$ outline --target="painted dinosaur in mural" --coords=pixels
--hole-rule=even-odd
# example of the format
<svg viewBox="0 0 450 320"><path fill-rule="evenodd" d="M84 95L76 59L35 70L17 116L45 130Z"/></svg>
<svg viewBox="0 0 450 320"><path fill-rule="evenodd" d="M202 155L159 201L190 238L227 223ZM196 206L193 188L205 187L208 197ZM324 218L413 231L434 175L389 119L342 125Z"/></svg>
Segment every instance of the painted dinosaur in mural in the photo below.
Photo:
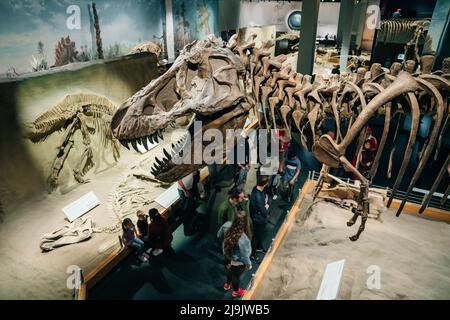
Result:
<svg viewBox="0 0 450 320"><path fill-rule="evenodd" d="M70 39L70 36L65 37L67 38L62 37L55 47L55 62L54 67L57 67L67 65L67 64L79 61L78 51L76 50L76 46L75 42Z"/></svg>
<svg viewBox="0 0 450 320"><path fill-rule="evenodd" d="M60 143L58 145L56 152L47 182L49 192L52 192L58 185L59 176L72 149L75 143L75 136L77 132L81 132L83 146L84 150L76 166L73 170L73 176L78 183L85 183L89 181L85 179L86 174L95 166L91 136L97 135L101 145L101 149L111 148L115 163L119 158L119 146L116 141L112 136L110 128L110 121L116 109L114 105L107 99L100 96L84 94L78 94L67 96L58 104L35 119L32 123L27 123L25 136L33 143L43 143L49 136L59 132L63 132Z"/></svg>
<svg viewBox="0 0 450 320"><path fill-rule="evenodd" d="M203 122L202 132L210 128L221 130L242 128L252 107L258 115L261 127L277 129L279 125L299 134L301 143L324 165L323 176L331 168L336 168L341 165L361 180L354 216L346 223L351 227L361 215L361 224L356 234L349 239L356 241L364 229L369 212L369 201L368 197L370 178L363 176L347 158L350 145L356 145L356 155L360 152L364 141L369 120L378 114L385 115L384 130L371 171L371 177L375 176L390 128L390 119L398 114L411 114L411 127L409 139L400 168L389 201L389 205L397 192L409 162L418 131L421 116L430 115L434 121L406 196L398 213L400 213L412 189L423 172L424 167L433 151L438 152L437 143L444 133L444 119L448 126L449 111L448 100L450 85L448 74L410 74L400 63L394 63L388 72L375 63L368 72L364 67L352 74L330 76L329 80L316 75L313 82L311 76L298 73L289 66L284 65L287 56L282 55L271 58L269 49L274 45L274 41L264 41L260 47L255 46L255 36L250 37L245 43L237 44L235 35L224 48L218 40L212 36L206 40L196 41L186 46L169 70L142 89L122 104L113 117L111 127L114 136L126 147L130 145L136 150L138 143L146 147L147 138L152 142L160 139L165 128L179 117L191 114ZM164 150L164 159L156 159L152 171L155 178L165 182L174 182L205 164L174 164L173 157L190 157L194 155L192 143L186 143L187 137L172 145L173 151ZM335 138L325 133L324 124L327 119L335 122ZM206 148L209 143L204 141L201 147ZM320 178L318 189L323 185ZM192 126L186 129L192 132Z"/></svg>

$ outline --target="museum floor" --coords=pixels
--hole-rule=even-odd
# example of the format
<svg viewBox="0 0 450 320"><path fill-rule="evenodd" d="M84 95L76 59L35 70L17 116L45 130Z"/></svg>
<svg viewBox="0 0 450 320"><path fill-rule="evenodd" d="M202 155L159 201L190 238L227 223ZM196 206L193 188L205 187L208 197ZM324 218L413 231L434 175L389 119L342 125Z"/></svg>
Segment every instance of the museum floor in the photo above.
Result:
<svg viewBox="0 0 450 320"><path fill-rule="evenodd" d="M299 219L300 215L310 206L311 201L306 200L298 212L296 222L284 240L282 246L278 249L253 299L291 299L295 300L316 299L326 265L345 258L345 262L338 300L411 300L450 299L450 241L448 237L450 230L450 224L442 221L436 221L404 213L397 218L393 209L387 209L381 216L381 220L368 219L365 230L358 241L352 242L347 238L354 233L359 226L359 221L351 228L346 227L346 222L352 214L350 211L322 202L314 206L307 218Z"/></svg>

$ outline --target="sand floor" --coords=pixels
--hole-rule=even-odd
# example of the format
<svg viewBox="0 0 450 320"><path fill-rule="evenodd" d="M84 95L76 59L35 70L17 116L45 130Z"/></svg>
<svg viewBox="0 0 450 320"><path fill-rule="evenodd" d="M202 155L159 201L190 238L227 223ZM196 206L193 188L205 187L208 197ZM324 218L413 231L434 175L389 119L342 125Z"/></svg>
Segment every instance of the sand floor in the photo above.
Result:
<svg viewBox="0 0 450 320"><path fill-rule="evenodd" d="M56 192L50 195L43 193L28 201L21 203L14 207L4 208L6 213L0 226L0 299L72 299L73 290L67 289L66 282L69 276L66 272L68 267L72 265L78 265L87 273L115 248L119 246L117 233L94 233L91 239L81 243L74 244L59 248L47 253L42 253L39 247L39 242L43 234L52 232L68 224L61 209L68 204L90 191L94 191L102 204L85 215L92 217L96 227L106 227L116 225L118 220L109 206L110 195L132 170L140 169L145 170L149 173L150 166L155 156L162 154L162 148L170 144L171 131L166 133L164 142L160 142L156 148L143 155L121 148L121 157L118 165L95 175L91 172L88 176L92 182L77 186L69 192L62 194ZM153 199L165 190L150 182L136 182L147 188L146 198ZM151 205L147 205L142 209L148 209Z"/></svg>
<svg viewBox="0 0 450 320"><path fill-rule="evenodd" d="M331 262L346 259L342 281L338 299L450 299L450 224L442 222L432 221L405 214L396 219L394 210L388 210L382 214L382 222L371 219L367 222L365 231L357 242L352 242L347 238L356 232L359 222L351 228L346 227L346 221L352 216L350 212L322 202L315 205L306 220L302 222L301 215L310 204L307 199L297 215L297 220L279 248L256 293L255 299L316 299L326 265ZM378 266L380 271L380 289L368 289L367 280L373 273L369 266Z"/></svg>

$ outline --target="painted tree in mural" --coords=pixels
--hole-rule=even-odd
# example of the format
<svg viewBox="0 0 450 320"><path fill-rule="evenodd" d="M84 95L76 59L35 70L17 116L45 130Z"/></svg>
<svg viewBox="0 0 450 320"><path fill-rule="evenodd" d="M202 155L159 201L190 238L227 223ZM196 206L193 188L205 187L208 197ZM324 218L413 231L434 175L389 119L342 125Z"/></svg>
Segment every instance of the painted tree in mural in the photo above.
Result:
<svg viewBox="0 0 450 320"><path fill-rule="evenodd" d="M31 64L33 73L34 72L36 72L49 69L48 68L48 64L45 57L44 45L42 41L39 41L38 44L37 52L37 56L36 58L33 54Z"/></svg>
<svg viewBox="0 0 450 320"><path fill-rule="evenodd" d="M95 25L94 18L91 11L91 6L92 5L88 4L88 9L90 25L91 41L92 49L92 53L96 52L97 48L96 44L96 40Z"/></svg>
<svg viewBox="0 0 450 320"><path fill-rule="evenodd" d="M175 17L176 22L175 45L176 48L179 49L183 48L185 45L191 41L190 30L190 24L186 19L185 14L186 16L185 5L183 1L178 9L177 8L176 15L176 19Z"/></svg>
<svg viewBox="0 0 450 320"><path fill-rule="evenodd" d="M96 41L98 57L100 59L104 59L104 56L102 46L101 30L100 29L99 19L96 8L96 4L94 3L92 3L93 14L94 18L94 25L96 32Z"/></svg>
<svg viewBox="0 0 450 320"><path fill-rule="evenodd" d="M206 35L212 34L209 22L210 14L205 2L202 4L197 4L197 9L198 17L197 26L196 30L198 33L203 31Z"/></svg>

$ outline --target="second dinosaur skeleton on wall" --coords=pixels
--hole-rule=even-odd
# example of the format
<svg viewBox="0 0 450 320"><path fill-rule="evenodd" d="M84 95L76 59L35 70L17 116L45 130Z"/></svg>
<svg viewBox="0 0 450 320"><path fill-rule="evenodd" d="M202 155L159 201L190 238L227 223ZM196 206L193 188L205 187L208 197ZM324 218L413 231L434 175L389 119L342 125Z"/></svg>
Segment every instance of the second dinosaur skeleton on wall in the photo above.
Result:
<svg viewBox="0 0 450 320"><path fill-rule="evenodd" d="M261 110L260 124L264 127L277 129L277 118L289 130L298 131L303 145L324 165L325 172L329 167L335 168L341 165L358 177L361 182L355 213L348 223L351 227L361 215L362 221L356 234L349 239L356 241L364 229L369 212L369 202L368 195L370 183L347 159L347 149L352 144L357 145L357 154L361 150L365 137L365 129L370 119L378 114L385 115L383 134L371 172L374 177L388 136L390 120L393 115L411 113L412 121L409 140L404 155L403 161L391 194L389 205L396 193L408 165L418 130L420 117L426 114L433 118L433 126L406 196L398 213L402 210L403 206L436 145L438 137L444 134L442 127L443 119L448 116L448 92L450 87L449 74L411 74L399 64L393 64L389 72L384 72L379 64L374 64L368 72L362 68L350 75L332 75L328 80L316 75L313 82L311 76L298 73L289 66L283 65L287 57L283 55L271 58L269 49L274 45L273 41L266 41L256 48L254 35L243 44L236 44L236 37L232 37L226 47L221 47L218 40L212 36L206 40L196 41L186 46L169 70L124 102L114 115L111 125L113 135L126 147L132 146L136 151L138 142L146 147L147 138L158 141L164 129L179 117L191 114L203 122L202 133L211 128L221 130L242 128L251 109ZM171 152L164 150L164 160L156 159L152 171L156 179L169 183L175 182L205 164L196 164L193 160L176 166L173 157L193 157L193 150L185 150L186 146L193 148L193 143L187 144L185 138L173 145ZM323 124L328 118L336 123L336 140L325 134ZM211 142L203 142L202 147L206 148Z"/></svg>
<svg viewBox="0 0 450 320"><path fill-rule="evenodd" d="M85 176L89 170L93 168L95 164L91 143L91 135L97 135L100 139L102 149L111 148L114 160L117 162L120 156L117 141L113 138L109 127L112 116L115 110L114 105L106 98L94 95L80 94L67 96L59 103L51 109L39 116L36 120L31 123L27 124L26 133L26 137L34 143L43 143L50 135L63 130L63 135L57 149L57 153L54 159L50 175L47 181L49 192L53 191L57 187L60 173L63 168L68 156L74 145L74 135L79 131L81 132L84 149L77 166L73 169L73 176L78 183L82 183L87 182Z"/></svg>

